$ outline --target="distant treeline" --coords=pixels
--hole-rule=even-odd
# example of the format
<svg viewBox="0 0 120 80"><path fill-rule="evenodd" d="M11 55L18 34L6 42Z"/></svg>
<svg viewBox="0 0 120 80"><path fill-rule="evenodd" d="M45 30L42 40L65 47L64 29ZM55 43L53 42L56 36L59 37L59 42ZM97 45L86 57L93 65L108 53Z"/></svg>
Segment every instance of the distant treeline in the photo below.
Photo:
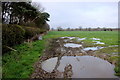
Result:
<svg viewBox="0 0 120 80"><path fill-rule="evenodd" d="M74 28L76 29L70 28L64 29L61 27L56 28L58 29L51 28L51 31L116 31L120 30L119 28Z"/></svg>

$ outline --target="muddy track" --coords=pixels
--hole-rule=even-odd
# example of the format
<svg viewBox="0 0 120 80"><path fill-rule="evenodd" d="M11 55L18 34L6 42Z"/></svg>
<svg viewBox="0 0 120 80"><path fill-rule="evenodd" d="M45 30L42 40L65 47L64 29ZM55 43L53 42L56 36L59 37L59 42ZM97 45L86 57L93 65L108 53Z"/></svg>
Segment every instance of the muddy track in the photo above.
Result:
<svg viewBox="0 0 120 80"><path fill-rule="evenodd" d="M99 54L95 54L95 51L89 50L90 51L85 51L83 50L84 45L85 45L87 44L82 43L82 41L78 44L82 44L83 46L81 47L71 48L73 47L65 47L64 44L67 43L76 43L76 42L72 40L66 41L63 40L65 39L59 38L56 39L53 39L53 40L48 43L50 43L46 49L45 48L44 54L40 57L39 61L35 63L35 67L34 65L35 70L31 76L31 78L64 78L62 77L67 78L71 78L72 74L73 74L72 71L72 66L70 64L68 65L64 68L64 72L59 72L57 69L60 64L60 61L63 56L82 56L87 55L100 57L101 58L107 60L111 63L115 64L116 62L109 61L109 58L108 60L109 56L110 55ZM46 60L50 58L54 58L52 57L58 57L57 60L57 65L56 63L55 67L52 72L48 72L42 69L42 67L41 63ZM77 60L79 60L78 58Z"/></svg>

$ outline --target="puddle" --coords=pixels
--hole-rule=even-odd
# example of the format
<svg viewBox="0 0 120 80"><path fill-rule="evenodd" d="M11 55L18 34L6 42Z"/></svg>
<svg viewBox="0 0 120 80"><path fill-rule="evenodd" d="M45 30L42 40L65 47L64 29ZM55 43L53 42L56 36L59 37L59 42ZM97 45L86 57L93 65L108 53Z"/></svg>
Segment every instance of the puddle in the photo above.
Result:
<svg viewBox="0 0 120 80"><path fill-rule="evenodd" d="M85 38L79 38L76 40L81 41L87 39Z"/></svg>
<svg viewBox="0 0 120 80"><path fill-rule="evenodd" d="M78 47L82 47L82 45L73 43L67 43L63 45L66 47L70 47L74 48Z"/></svg>
<svg viewBox="0 0 120 80"><path fill-rule="evenodd" d="M63 39L67 38L70 39L75 39L77 37L60 37Z"/></svg>
<svg viewBox="0 0 120 80"><path fill-rule="evenodd" d="M97 50L104 48L105 47L89 47L82 49L85 51L94 50L92 51Z"/></svg>
<svg viewBox="0 0 120 80"><path fill-rule="evenodd" d="M112 46L108 46L111 47L118 47L118 45L110 45Z"/></svg>
<svg viewBox="0 0 120 80"><path fill-rule="evenodd" d="M105 43L98 41L92 41L97 43L93 43L96 44L105 44Z"/></svg>
<svg viewBox="0 0 120 80"><path fill-rule="evenodd" d="M66 37L70 39L75 39L77 37Z"/></svg>
<svg viewBox="0 0 120 80"><path fill-rule="evenodd" d="M90 38L93 40L100 40L102 39L96 38Z"/></svg>
<svg viewBox="0 0 120 80"><path fill-rule="evenodd" d="M75 56L77 57L71 56L63 56L61 60L60 59L60 64L57 69L59 71L64 73L65 67L69 65L73 66L72 67L72 74L73 72L72 77L73 78L116 78L116 76L114 76L114 65L111 64L107 61L96 57L90 56ZM56 65L57 61L58 58L56 56L55 58L51 58L43 62L42 63L42 69L43 69L48 72L52 72Z"/></svg>
<svg viewBox="0 0 120 80"><path fill-rule="evenodd" d="M113 52L112 54L114 55L118 55L118 52Z"/></svg>
<svg viewBox="0 0 120 80"><path fill-rule="evenodd" d="M42 36L40 36L39 35L38 40L42 40Z"/></svg>

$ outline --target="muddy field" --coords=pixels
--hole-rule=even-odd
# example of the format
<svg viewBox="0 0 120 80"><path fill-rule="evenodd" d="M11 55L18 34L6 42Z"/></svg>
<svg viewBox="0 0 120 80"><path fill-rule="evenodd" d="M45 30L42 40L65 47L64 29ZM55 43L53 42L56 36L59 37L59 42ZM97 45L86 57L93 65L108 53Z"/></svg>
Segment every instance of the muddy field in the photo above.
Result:
<svg viewBox="0 0 120 80"><path fill-rule="evenodd" d="M98 41L101 39L97 38L91 38L92 42L93 43L86 43L84 40L87 38L71 37L59 37L61 38L52 39L49 43L48 47L44 50L44 54L42 55L37 63L35 63L35 67L34 65L35 70L33 74L32 73L31 78L116 78L116 76L114 76L114 68L118 61L110 58L113 57L117 56L117 54L116 52L112 52L112 54L107 54L101 51L102 49L106 49L111 48L118 47L118 45L109 46L105 46L105 43Z"/></svg>

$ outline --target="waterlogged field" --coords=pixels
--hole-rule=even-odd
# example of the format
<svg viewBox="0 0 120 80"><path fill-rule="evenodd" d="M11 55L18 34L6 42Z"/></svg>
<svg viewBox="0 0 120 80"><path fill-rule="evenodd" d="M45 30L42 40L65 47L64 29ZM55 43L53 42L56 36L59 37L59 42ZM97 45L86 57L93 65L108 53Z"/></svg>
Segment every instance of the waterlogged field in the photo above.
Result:
<svg viewBox="0 0 120 80"><path fill-rule="evenodd" d="M26 43L19 45L18 45L14 47L17 51L16 52L12 51L3 55L3 78L29 78L33 72L34 70L34 65L39 59L39 57L43 55L43 51L44 49L49 47L48 45L51 40L51 39L55 38L64 37L77 37L81 39L82 38L86 38L82 41L86 44L84 46L86 47L85 50L90 48L93 47L99 46L104 47L97 51L96 50L96 55L99 57L104 58L102 57L107 55L107 57L104 57L107 60L115 65L116 65L115 71L118 73L115 75L119 75L120 72L118 71L119 69L120 68L116 66L119 64L115 62L117 62L119 57L117 53L118 53L118 32L116 31L50 31L48 34L43 37L43 40L38 41L30 43ZM78 44L80 43L76 41L79 39L75 38L73 39L76 44L78 43ZM94 40L97 39L99 40ZM99 42L94 42L97 41ZM53 45L55 45L54 43Z"/></svg>
<svg viewBox="0 0 120 80"><path fill-rule="evenodd" d="M91 38L95 37L93 38L100 38L101 40L102 41L108 45L118 45L118 31L53 31L49 32L49 34L43 37L46 38L55 38L64 36L68 36L73 37L71 36L83 38L84 37L88 38L88 40L87 38L87 41L90 40L89 38Z"/></svg>

